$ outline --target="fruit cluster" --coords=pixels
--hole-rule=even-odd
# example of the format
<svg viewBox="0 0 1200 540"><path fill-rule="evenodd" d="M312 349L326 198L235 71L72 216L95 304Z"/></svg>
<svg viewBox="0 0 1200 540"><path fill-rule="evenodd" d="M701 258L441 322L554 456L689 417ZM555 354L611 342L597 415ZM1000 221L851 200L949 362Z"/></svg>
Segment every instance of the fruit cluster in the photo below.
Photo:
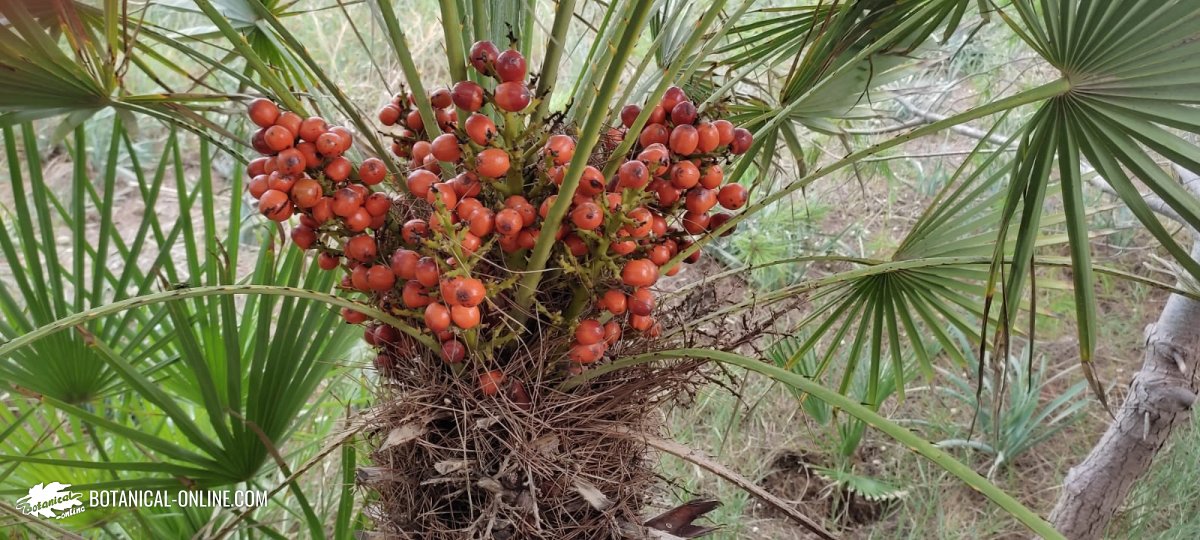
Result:
<svg viewBox="0 0 1200 540"><path fill-rule="evenodd" d="M249 163L250 189L265 217L278 222L300 215L291 237L300 248L319 250L318 263L323 269L346 268L343 288L368 294L372 304L435 337L445 363L478 362L482 393L517 392L520 381L506 381L502 361L526 340L531 317L574 338L563 352L573 372L597 361L630 330L655 338L662 331L655 319L654 286L661 274L674 275L680 267L673 259L697 237L720 227L733 216L715 209L736 210L747 204L748 192L740 183L726 183L722 167L751 146L751 133L723 119L705 120L681 88L672 87L646 112L634 104L622 108L619 125L606 131L604 151L589 155L573 191L563 185L577 152L571 127L541 120L534 110L543 96L533 96L527 83L526 59L518 52L483 40L471 48L469 61L494 89L469 80L429 93L427 109L413 95L402 92L381 108L377 117L397 159L394 175L380 157L367 158L356 168L345 155L354 142L350 132L315 117L306 120L263 99L250 103L250 118L261 128L252 138L253 147L266 156ZM516 301L519 278L544 229L552 232L551 268L527 310ZM390 325L369 325L364 338L380 350L376 365L385 372L402 356L413 354L412 340ZM571 199L561 224L548 221L560 194ZM344 309L347 322L365 323L365 315ZM636 133L629 133L641 116L645 125ZM630 150L618 156L611 151L619 146ZM698 250L682 260L698 261Z"/></svg>

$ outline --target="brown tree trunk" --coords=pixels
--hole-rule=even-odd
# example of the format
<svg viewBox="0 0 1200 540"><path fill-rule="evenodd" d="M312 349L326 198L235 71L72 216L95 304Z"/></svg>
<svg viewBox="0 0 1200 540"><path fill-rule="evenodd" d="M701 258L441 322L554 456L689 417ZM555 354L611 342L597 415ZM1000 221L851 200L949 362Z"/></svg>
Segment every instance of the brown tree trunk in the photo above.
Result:
<svg viewBox="0 0 1200 540"><path fill-rule="evenodd" d="M1087 540L1100 538L1137 480L1147 472L1155 456L1167 441L1175 428L1189 419L1197 388L1194 378L1200 357L1197 353L1200 335L1200 302L1172 293L1157 322L1147 327L1144 344L1143 366L1132 380L1129 393L1109 427L1084 461L1070 470L1050 519L1056 528L1071 540ZM1198 233L1190 256L1200 261L1200 233ZM1185 183L1192 187L1199 182L1195 175L1184 175Z"/></svg>

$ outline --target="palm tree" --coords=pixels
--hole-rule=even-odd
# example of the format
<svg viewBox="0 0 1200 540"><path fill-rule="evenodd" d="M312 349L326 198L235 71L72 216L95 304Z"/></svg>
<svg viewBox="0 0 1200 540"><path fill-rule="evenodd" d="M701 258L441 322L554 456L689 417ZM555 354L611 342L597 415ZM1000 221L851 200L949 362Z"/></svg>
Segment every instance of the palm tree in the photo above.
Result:
<svg viewBox="0 0 1200 540"><path fill-rule="evenodd" d="M1200 278L1200 266L1154 212L1200 230L1200 201L1157 163L1161 158L1200 174L1200 155L1187 137L1200 127L1193 110L1200 9L1188 2L1017 0L1006 6L960 0L826 2L783 8L740 2L559 1L551 14L522 3L438 0L447 73L456 81L472 77L464 54L477 39L508 40L529 59L541 54L534 124L565 102L562 120L580 135L549 220L515 280L514 305L529 307L547 289L556 228L594 150L626 102L658 103L672 84L681 85L705 113L726 115L754 132L754 142L725 175L751 187L752 205L675 255L674 264L809 186L913 140L981 120L994 126L890 254L873 259L818 253L764 264L778 267L820 261L841 265L834 274L785 286L748 302L684 315L662 337L567 380L524 379L549 411L568 410L577 398L607 415L532 418L502 401L483 402L479 411L433 413L459 378L435 363L356 414L325 405L336 394L364 407L370 400L336 360L346 356L352 332L326 306L349 308L401 329L406 321L334 292L336 281L300 252L277 244L276 231L244 219L238 195L218 202L213 163L230 163L229 194L243 192L243 126L228 115L230 100L268 95L291 111L335 113L356 128L366 155L389 155L374 124L318 61L286 23L304 12L292 2L193 0L184 16L140 9L112 0L97 8L60 0L51 12L18 2L0 4L0 61L13 75L0 82L0 118L15 201L0 236L11 279L1 282L0 374L13 406L0 412L12 427L0 431L8 486L69 479L79 488L264 486L274 497L287 490L296 523L314 537L348 538L355 528L353 437L368 439L376 464L356 471L376 492L366 513L380 530L408 527L452 537L474 526L559 537L601 537L639 528L653 471L640 460L650 446L734 477L735 473L669 444L647 419L658 399L669 398L712 361L760 373L880 430L972 485L1042 537L1089 538L1099 533L1149 459L1132 468L1104 459L1100 479L1122 478L1106 499L1055 513L1054 527L951 456L879 415L884 375L903 397L906 353L927 373L935 362L963 360L947 330L966 335L982 358L1007 358L1013 339L1034 339L1020 324L1039 265L1071 268L1082 369L1099 399L1106 396L1091 364L1097 340L1093 273L1133 277L1092 263L1083 183L1095 182L1116 195L1178 263L1183 280ZM806 161L801 136L806 130L837 133L854 124L854 110L891 70L975 16L1005 25L1059 73L1059 77L826 161ZM694 330L735 313L785 307L805 298L815 307L787 331L806 336L779 364L741 354L764 326L724 340L696 341ZM251 511L155 516L152 510L121 515L84 512L90 524L170 537L203 530L225 536L245 525L273 536L287 535ZM451 82L423 80L395 3L372 0L368 9L428 126L437 124L425 90ZM62 119L49 142L66 142L72 167L69 198L48 190L35 119ZM555 486L533 472L561 466L572 443L594 451L589 473ZM308 491L298 480L334 451L342 454L338 488ZM118 183L129 176L143 212L132 235L121 232ZM1093 455L1104 456L1135 432L1124 417ZM1150 415L1144 429L1165 441L1179 415ZM996 137L1001 121L1029 108L1034 111L1007 137ZM1156 282L1185 306L1199 297L1185 288ZM487 459L464 460L442 443L449 438ZM1067 492L1088 494L1104 484L1074 477ZM551 350L552 340L524 329L522 344ZM406 511L431 504L442 513L417 523ZM553 532L527 517L589 526ZM815 351L821 359L815 372L800 372L798 359ZM251 273L239 264L242 247L259 250ZM1049 257L1042 248L1056 242L1069 246L1070 258ZM369 51L361 18L342 19ZM84 123L106 125L106 140L91 141ZM520 329L546 323L553 337L553 317L530 316ZM139 146L145 137L161 137L160 154ZM144 92L131 87L134 71L155 88ZM848 395L853 378L865 373L862 395ZM631 136L609 152L622 157L634 146ZM1048 196L1062 200L1062 214L1045 211ZM793 518L822 535L822 526L792 511ZM188 33L178 24L199 20L210 27ZM1065 226L1066 238L1047 238L1047 227ZM33 396L53 409L41 410L17 396ZM1083 531L1075 515L1099 515ZM648 106L631 126L635 133L649 118ZM170 220L163 190L176 192ZM432 380L441 385L423 396L414 392ZM190 172L184 154L199 161L199 173ZM520 466L496 465L508 452ZM563 65L581 68L572 81ZM45 434L64 441L48 448Z"/></svg>

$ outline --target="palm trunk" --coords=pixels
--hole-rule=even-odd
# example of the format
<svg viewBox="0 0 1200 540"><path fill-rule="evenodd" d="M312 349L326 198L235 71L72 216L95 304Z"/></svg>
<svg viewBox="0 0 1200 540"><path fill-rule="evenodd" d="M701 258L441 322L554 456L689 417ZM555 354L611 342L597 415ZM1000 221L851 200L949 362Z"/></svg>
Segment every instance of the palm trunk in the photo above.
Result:
<svg viewBox="0 0 1200 540"><path fill-rule="evenodd" d="M1194 378L1199 361L1196 352L1200 335L1200 302L1178 294L1171 294L1157 322L1147 327L1142 369L1133 377L1129 393L1106 432L1084 461L1069 471L1049 521L1070 540L1099 539L1137 481L1147 472L1154 458L1170 437L1175 428L1189 419L1197 388ZM1200 231L1190 252L1193 258L1200 260ZM1195 175L1184 175L1185 183L1194 189L1200 181Z"/></svg>

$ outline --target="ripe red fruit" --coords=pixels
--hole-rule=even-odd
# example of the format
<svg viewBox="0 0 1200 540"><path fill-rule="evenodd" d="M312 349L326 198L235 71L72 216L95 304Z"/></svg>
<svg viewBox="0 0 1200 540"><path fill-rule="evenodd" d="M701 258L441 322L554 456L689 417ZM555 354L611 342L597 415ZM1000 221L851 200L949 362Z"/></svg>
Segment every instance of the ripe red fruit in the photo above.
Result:
<svg viewBox="0 0 1200 540"><path fill-rule="evenodd" d="M505 236L514 236L520 231L524 224L524 221L519 212L510 208L506 208L495 214L495 227L496 231Z"/></svg>
<svg viewBox="0 0 1200 540"><path fill-rule="evenodd" d="M360 207L350 216L345 219L346 228L353 232L362 232L374 222L373 217L365 208Z"/></svg>
<svg viewBox="0 0 1200 540"><path fill-rule="evenodd" d="M383 161L378 158L373 157L367 159L362 162L358 170L359 178L365 185L376 185L383 181L387 173L386 166Z"/></svg>
<svg viewBox="0 0 1200 540"><path fill-rule="evenodd" d="M695 127L689 124L677 125L670 133L668 147L675 153L682 156L688 156L692 154L696 151L698 144L698 133Z"/></svg>
<svg viewBox="0 0 1200 540"><path fill-rule="evenodd" d="M383 292L392 289L395 283L395 276L391 271L389 267L385 265L375 265L370 268L367 273L367 279L369 288L374 291Z"/></svg>
<svg viewBox="0 0 1200 540"><path fill-rule="evenodd" d="M510 164L508 155L504 150L497 148L488 148L476 155L476 165L475 172L483 177L492 178L499 178L504 176L508 172Z"/></svg>
<svg viewBox="0 0 1200 540"><path fill-rule="evenodd" d="M588 253L589 249L586 243L583 239L573 233L571 233L564 236L563 242L571 254L576 257L582 257Z"/></svg>
<svg viewBox="0 0 1200 540"><path fill-rule="evenodd" d="M733 132L733 139L730 145L730 152L736 155L744 154L750 147L752 145L753 139L751 132L743 128L736 128Z"/></svg>
<svg viewBox="0 0 1200 540"><path fill-rule="evenodd" d="M265 157L260 157L253 159L247 164L246 171L247 177L252 179L258 175L267 174L266 168L266 164L269 158Z"/></svg>
<svg viewBox="0 0 1200 540"><path fill-rule="evenodd" d="M510 112L519 112L525 109L531 102L532 96L527 86L521 82L503 82L495 88L493 97L496 106L503 110Z"/></svg>
<svg viewBox="0 0 1200 540"><path fill-rule="evenodd" d="M647 124L662 124L666 122L667 118L667 111L661 105L657 105L652 108L647 120Z"/></svg>
<svg viewBox="0 0 1200 540"><path fill-rule="evenodd" d="M634 287L646 287L652 285L657 281L658 275L658 267L651 261L647 259L634 259L627 262L622 269L621 276L624 283L629 286Z"/></svg>
<svg viewBox="0 0 1200 540"><path fill-rule="evenodd" d="M300 226L293 228L290 235L293 242L300 248L304 250L310 249L315 243L317 239L316 233L312 228L305 226Z"/></svg>
<svg viewBox="0 0 1200 540"><path fill-rule="evenodd" d="M303 140L311 143L315 143L319 136L327 131L328 127L324 119L314 116L303 120L299 129L298 134ZM397 114L400 112L397 108Z"/></svg>
<svg viewBox="0 0 1200 540"><path fill-rule="evenodd" d="M324 270L328 271L338 267L340 263L339 258L334 254L327 252L322 252L318 255L317 260L318 266Z"/></svg>
<svg viewBox="0 0 1200 540"><path fill-rule="evenodd" d="M439 200L447 210L454 210L458 200L456 191L453 185L447 182L440 182L434 184L430 189L426 197L427 202L436 206Z"/></svg>
<svg viewBox="0 0 1200 540"><path fill-rule="evenodd" d="M648 147L638 154L637 159L647 166L649 171L652 176L661 176L666 173L669 163L669 153L665 146L661 144L656 144Z"/></svg>
<svg viewBox="0 0 1200 540"><path fill-rule="evenodd" d="M695 213L688 211L682 217L682 222L684 230L691 234L700 234L706 231L710 218L707 214L701 213Z"/></svg>
<svg viewBox="0 0 1200 540"><path fill-rule="evenodd" d="M618 168L618 186L624 188L643 188L648 182L650 177L649 170L643 162L635 160L625 162Z"/></svg>
<svg viewBox="0 0 1200 540"><path fill-rule="evenodd" d="M324 196L319 199L316 204L311 209L312 219L319 224L323 224L334 218L332 207L333 197Z"/></svg>
<svg viewBox="0 0 1200 540"><path fill-rule="evenodd" d="M369 318L366 314L347 308L341 308L341 314L346 323L351 324L360 324L367 321Z"/></svg>
<svg viewBox="0 0 1200 540"><path fill-rule="evenodd" d="M604 327L605 331L605 344L606 342L610 347L618 342L622 333L620 324L614 320L610 320L609 322L605 323Z"/></svg>
<svg viewBox="0 0 1200 540"><path fill-rule="evenodd" d="M414 109L406 114L404 118L404 124L410 129L416 132L420 132L424 130L424 121L419 111Z"/></svg>
<svg viewBox="0 0 1200 540"><path fill-rule="evenodd" d="M484 89L478 84L472 81L460 81L453 87L452 94L452 100L455 106L469 112L474 112L482 108L484 99Z"/></svg>
<svg viewBox="0 0 1200 540"><path fill-rule="evenodd" d="M268 155L273 153L270 147L266 145L265 136L266 128L261 128L251 135L251 147L257 152L264 155Z"/></svg>
<svg viewBox="0 0 1200 540"><path fill-rule="evenodd" d="M249 103L248 108L248 113L251 121L260 127L266 128L274 125L280 114L280 110L274 103L267 99L263 98L257 98Z"/></svg>
<svg viewBox="0 0 1200 540"><path fill-rule="evenodd" d="M587 364L594 363L602 357L606 349L606 344L602 343L597 343L589 345L576 344L569 350L568 355L571 361L581 364Z"/></svg>
<svg viewBox="0 0 1200 540"><path fill-rule="evenodd" d="M293 211L293 206L288 194L278 190L273 189L269 189L260 197L259 204L259 211L270 220L280 222L287 220L291 215Z"/></svg>
<svg viewBox="0 0 1200 540"><path fill-rule="evenodd" d="M655 192L655 196L660 206L667 207L672 205L679 200L681 193L680 189L675 187L669 182L660 179L656 179L649 184L648 189Z"/></svg>
<svg viewBox="0 0 1200 540"><path fill-rule="evenodd" d="M411 195L416 198L424 199L427 195L432 185L439 181L439 177L430 171L423 169L418 169L411 172L406 179L406 185Z"/></svg>
<svg viewBox="0 0 1200 540"><path fill-rule="evenodd" d="M482 208L471 214L466 220L470 233L482 238L486 237L492 233L495 223L495 213L491 210L487 208Z"/></svg>
<svg viewBox="0 0 1200 540"><path fill-rule="evenodd" d="M698 116L696 106L689 101L683 101L676 104L670 111L671 122L677 126L682 125L693 124L696 120Z"/></svg>
<svg viewBox="0 0 1200 540"><path fill-rule="evenodd" d="M614 254L620 256L628 255L629 254L636 250L637 246L636 242L630 239L618 241L610 244L610 251Z"/></svg>
<svg viewBox="0 0 1200 540"><path fill-rule="evenodd" d="M657 245L648 250L648 257L652 262L660 267L668 262L672 256L669 248L664 245Z"/></svg>
<svg viewBox="0 0 1200 540"><path fill-rule="evenodd" d="M604 215L599 206L591 202L585 202L575 207L571 213L571 220L575 227L582 230L594 230L598 228L602 225Z"/></svg>
<svg viewBox="0 0 1200 540"><path fill-rule="evenodd" d="M347 151L352 146L353 140L353 135L347 128L340 126L336 126L329 129L329 133L332 133L338 137L339 143L338 149L339 153Z"/></svg>
<svg viewBox="0 0 1200 540"><path fill-rule="evenodd" d="M331 209L335 215L345 218L351 216L362 206L364 199L360 193L356 190L348 188L341 188L334 195Z"/></svg>
<svg viewBox="0 0 1200 540"><path fill-rule="evenodd" d="M702 171L702 175L699 182L700 185L707 189L714 189L718 188L723 180L723 171L719 164L713 164L705 167Z"/></svg>
<svg viewBox="0 0 1200 540"><path fill-rule="evenodd" d="M379 109L379 124L382 124L386 126L395 126L396 122L400 121L400 115L403 114L403 110L393 104L384 104L386 105Z"/></svg>
<svg viewBox="0 0 1200 540"><path fill-rule="evenodd" d="M620 118L624 127L627 128L632 128L636 119L641 112L641 108L636 105L629 104L623 107L620 113Z"/></svg>
<svg viewBox="0 0 1200 540"><path fill-rule="evenodd" d="M496 45L492 41L483 40L475 43L472 47L469 54L469 60L473 67L481 73L489 76L492 72L492 68L496 61L500 53Z"/></svg>
<svg viewBox="0 0 1200 540"><path fill-rule="evenodd" d="M697 130L698 138L697 150L702 153L708 153L714 151L719 145L719 134L717 129L713 124L706 122L701 122L695 126Z"/></svg>
<svg viewBox="0 0 1200 540"><path fill-rule="evenodd" d="M590 165L585 167L581 175L577 190L577 192L589 197L597 195L604 192L606 187L606 183L602 172L598 169Z"/></svg>
<svg viewBox="0 0 1200 540"><path fill-rule="evenodd" d="M435 260L430 257L421 257L415 266L415 277L418 282L426 287L432 287L438 284L440 277L440 271Z"/></svg>
<svg viewBox="0 0 1200 540"><path fill-rule="evenodd" d="M428 237L430 229L426 221L419 219L413 219L408 221L402 226L401 233L401 238L406 244L411 245L419 243L421 239Z"/></svg>
<svg viewBox="0 0 1200 540"><path fill-rule="evenodd" d="M729 121L722 119L712 122L713 126L717 129L719 146L724 146L728 145L733 141L734 135L734 126Z"/></svg>
<svg viewBox="0 0 1200 540"><path fill-rule="evenodd" d="M493 138L497 136L498 132L495 124L490 118L483 114L475 113L468 117L465 124L465 130L469 138L478 145L487 146Z"/></svg>
<svg viewBox="0 0 1200 540"><path fill-rule="evenodd" d="M711 215L708 225L708 231L714 231L723 225L733 217L731 214L725 213L717 213ZM721 237L729 236L736 228L736 224L734 226L720 234Z"/></svg>
<svg viewBox="0 0 1200 540"><path fill-rule="evenodd" d="M323 171L326 177L336 182L341 182L348 179L353 169L350 161L344 157L338 156L330 161L325 167Z"/></svg>
<svg viewBox="0 0 1200 540"><path fill-rule="evenodd" d="M505 207L517 211L520 215L522 219L522 226L527 227L531 226L535 223L537 216L537 211L528 201L524 196L518 195L509 196L505 201Z"/></svg>
<svg viewBox="0 0 1200 540"><path fill-rule="evenodd" d="M707 189L698 186L689 190L685 198L685 206L689 212L699 214L707 212L718 203L716 190Z"/></svg>
<svg viewBox="0 0 1200 540"><path fill-rule="evenodd" d="M574 139L566 135L560 134L556 134L549 137L542 151L548 156L552 158L552 162L556 165L564 165L572 159L576 145Z"/></svg>
<svg viewBox="0 0 1200 540"><path fill-rule="evenodd" d="M651 233L653 226L653 215L646 207L638 207L628 213L628 217L634 222L629 231L630 236L637 238L643 238Z"/></svg>
<svg viewBox="0 0 1200 540"><path fill-rule="evenodd" d="M293 139L298 136L303 120L298 114L288 111L283 111L275 121L275 125L285 128L291 135Z"/></svg>
<svg viewBox="0 0 1200 540"><path fill-rule="evenodd" d="M577 343L585 345L589 345L601 342L604 338L604 327L598 320L592 319L585 319L578 324L575 333L575 338Z"/></svg>
<svg viewBox="0 0 1200 540"><path fill-rule="evenodd" d="M341 140L338 135L328 131L321 134L314 143L318 152L325 157L334 157L340 155L340 150Z"/></svg>
<svg viewBox="0 0 1200 540"><path fill-rule="evenodd" d="M453 292L454 299L459 305L469 307L477 306L482 303L486 296L486 288L481 280L473 278L464 278L458 281L458 285Z"/></svg>
<svg viewBox="0 0 1200 540"><path fill-rule="evenodd" d="M600 303L600 307L617 316L624 314L627 309L627 297L622 291L615 289L610 289L601 296Z"/></svg>
<svg viewBox="0 0 1200 540"><path fill-rule="evenodd" d="M408 280L415 279L415 269L420 256L417 252L410 250L401 248L396 250L392 255L390 259L390 267L392 271L398 278Z"/></svg>
<svg viewBox="0 0 1200 540"><path fill-rule="evenodd" d="M628 303L628 308L631 314L638 316L647 316L651 314L655 306L654 294L649 289L643 288L638 288L629 296Z"/></svg>
<svg viewBox="0 0 1200 540"><path fill-rule="evenodd" d="M669 131L663 124L657 123L652 123L645 126L639 136L638 142L642 147L646 147L656 143L661 144L667 144L669 140Z"/></svg>
<svg viewBox="0 0 1200 540"><path fill-rule="evenodd" d="M470 329L479 325L481 321L481 313L479 307L460 306L451 306L450 311L452 320L455 326L464 329Z"/></svg>
<svg viewBox="0 0 1200 540"><path fill-rule="evenodd" d="M745 187L739 184L734 183L730 183L721 188L717 195L717 199L723 208L731 210L736 210L745 205L748 199L748 193Z"/></svg>
<svg viewBox="0 0 1200 540"><path fill-rule="evenodd" d="M279 153L275 159L277 170L280 174L287 175L298 175L304 172L306 163L304 156L300 151L294 148L287 148Z"/></svg>
<svg viewBox="0 0 1200 540"><path fill-rule="evenodd" d="M352 268L350 275L350 283L353 288L361 292L366 292L370 290L370 285L368 279L368 273L369 267L360 264L356 264Z"/></svg>
<svg viewBox="0 0 1200 540"><path fill-rule="evenodd" d="M306 209L314 207L322 197L323 193L321 185L314 180L308 178L304 178L297 181L292 187L290 193L291 199L299 208Z"/></svg>
<svg viewBox="0 0 1200 540"><path fill-rule="evenodd" d="M459 341L451 339L443 342L441 346L442 350L442 358L446 363L453 364L462 363L466 355L466 347Z"/></svg>
<svg viewBox="0 0 1200 540"><path fill-rule="evenodd" d="M675 106L680 103L689 100L682 88L675 86L671 86L664 93L661 103L662 108L666 111L672 111Z"/></svg>
<svg viewBox="0 0 1200 540"><path fill-rule="evenodd" d="M366 235L360 235L352 238L347 242L344 249L346 256L352 259L363 262L372 262L377 256L377 245L375 240L372 236Z"/></svg>
<svg viewBox="0 0 1200 540"><path fill-rule="evenodd" d="M297 144L295 147L297 151L299 151L304 158L305 162L305 167L309 169L314 169L319 168L323 161L323 159L317 151L314 143L305 141Z"/></svg>
<svg viewBox="0 0 1200 540"><path fill-rule="evenodd" d="M273 152L279 152L293 146L294 142L294 134L282 126L274 125L267 128L264 133L264 141L267 147Z"/></svg>
<svg viewBox="0 0 1200 540"><path fill-rule="evenodd" d="M669 173L670 181L673 186L680 189L688 189L695 186L699 183L700 174L698 168L690 161L680 161L671 166Z"/></svg>
<svg viewBox="0 0 1200 540"><path fill-rule="evenodd" d="M525 78L527 71L526 61L522 54L518 51L512 48L500 53L495 62L494 69L497 76L503 82L517 82L521 81Z"/></svg>
<svg viewBox="0 0 1200 540"><path fill-rule="evenodd" d="M449 308L440 303L435 302L427 305L424 311L424 322L427 327L434 332L438 332L449 329L452 321Z"/></svg>
<svg viewBox="0 0 1200 540"><path fill-rule="evenodd" d="M297 179L295 176L283 175L277 171L268 175L268 188L286 193L290 193L290 191Z"/></svg>
<svg viewBox="0 0 1200 540"><path fill-rule="evenodd" d="M499 370L495 370L485 372L480 374L478 380L480 390L483 395L488 396L494 396L499 393L504 383L506 378L503 372Z"/></svg>
<svg viewBox="0 0 1200 540"><path fill-rule="evenodd" d="M445 133L435 138L431 144L431 152L434 157L440 161L451 162L458 162L462 155L461 149L458 141L455 135L451 133Z"/></svg>
<svg viewBox="0 0 1200 540"><path fill-rule="evenodd" d="M452 104L452 98L450 90L443 88L438 88L429 95L430 104L436 109L444 109L448 107Z"/></svg>
<svg viewBox="0 0 1200 540"><path fill-rule="evenodd" d="M630 326L636 330L644 332L652 328L655 322L653 318L649 316L635 315L631 315L629 319Z"/></svg>
<svg viewBox="0 0 1200 540"><path fill-rule="evenodd" d="M427 306L433 301L429 294L428 289L419 282L415 280L408 280L402 289L401 299L405 306L411 309L421 308Z"/></svg>

